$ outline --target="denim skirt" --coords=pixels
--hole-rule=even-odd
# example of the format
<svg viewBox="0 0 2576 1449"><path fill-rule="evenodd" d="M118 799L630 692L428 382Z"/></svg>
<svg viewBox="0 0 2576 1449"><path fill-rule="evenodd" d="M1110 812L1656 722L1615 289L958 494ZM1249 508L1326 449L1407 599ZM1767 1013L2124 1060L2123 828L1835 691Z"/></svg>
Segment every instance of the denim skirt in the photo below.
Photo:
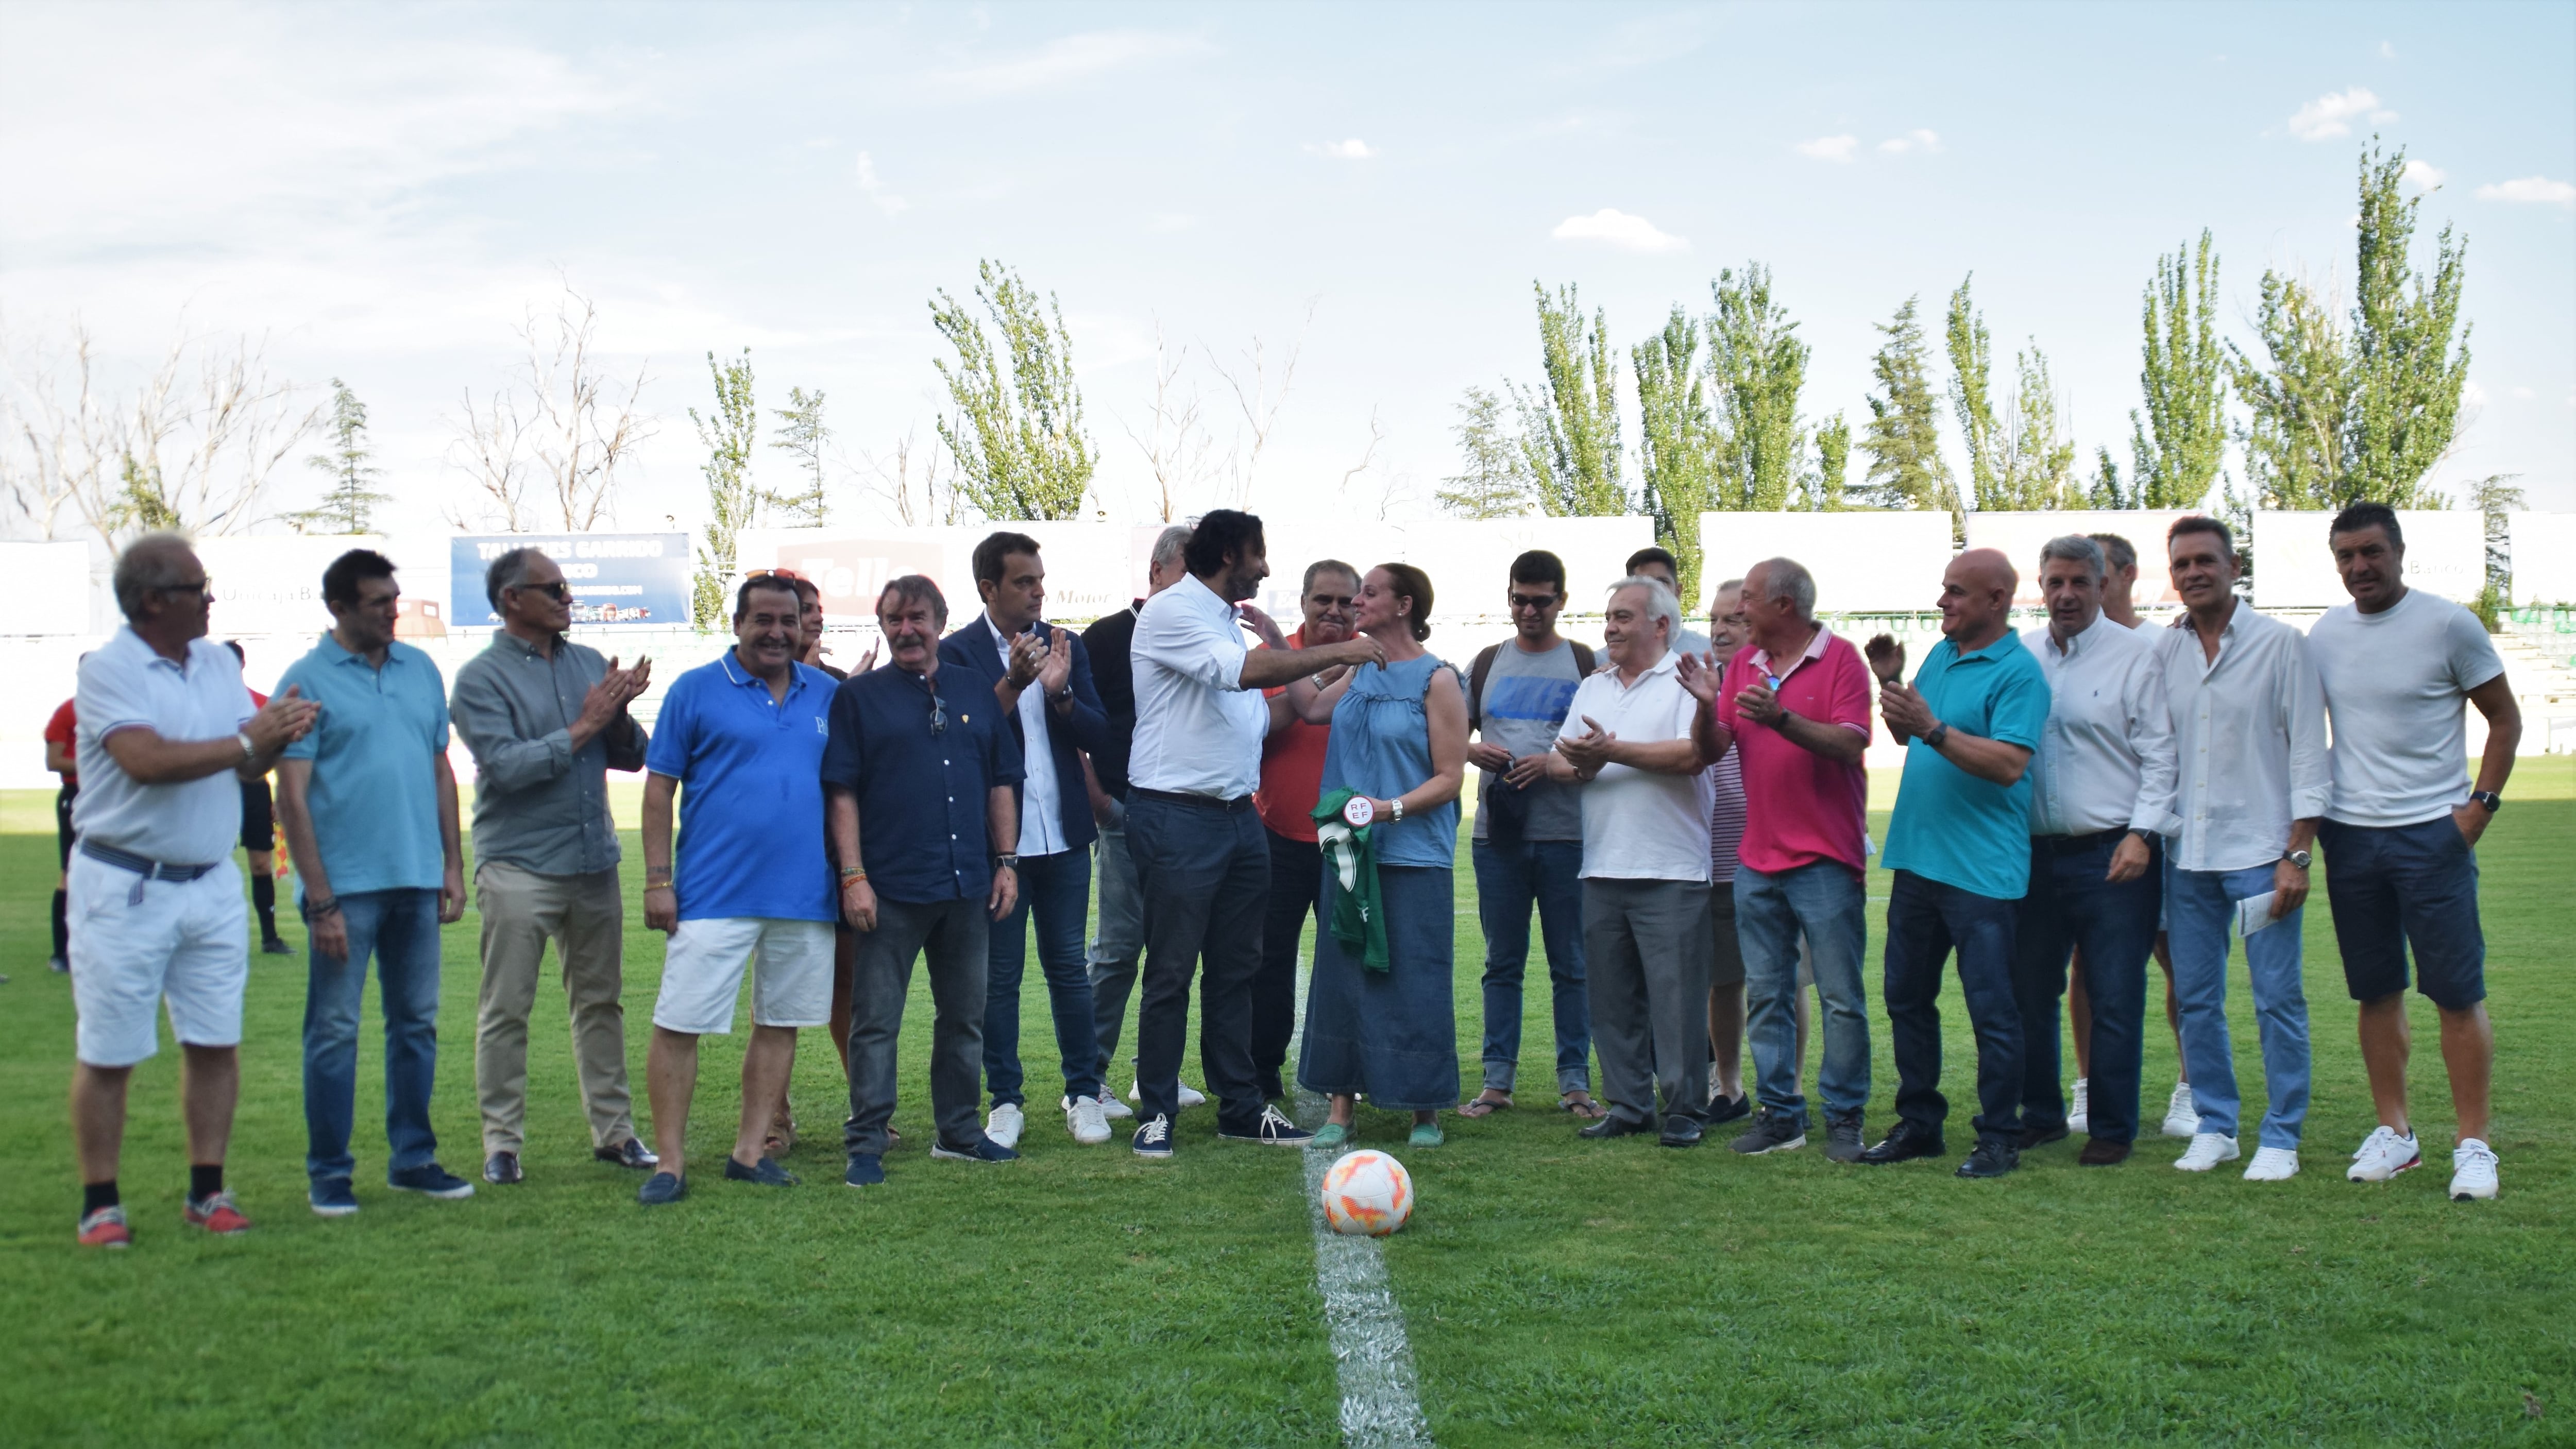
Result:
<svg viewBox="0 0 2576 1449"><path fill-rule="evenodd" d="M1453 986L1454 901L1452 868L1379 866L1380 895L1388 939L1390 970L1370 972L1328 929L1339 887L1329 862L1324 868L1314 966L1311 974L1298 1073L1301 1086L1321 1094L1364 1094L1372 1105L1391 1110L1413 1111L1455 1108L1462 1095Z"/></svg>

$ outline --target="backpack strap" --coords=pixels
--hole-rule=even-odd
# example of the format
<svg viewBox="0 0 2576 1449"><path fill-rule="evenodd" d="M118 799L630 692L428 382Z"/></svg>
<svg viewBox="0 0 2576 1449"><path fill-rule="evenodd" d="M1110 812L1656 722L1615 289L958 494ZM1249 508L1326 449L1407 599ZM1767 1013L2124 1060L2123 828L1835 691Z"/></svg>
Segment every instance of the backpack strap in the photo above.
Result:
<svg viewBox="0 0 2576 1449"><path fill-rule="evenodd" d="M1595 672L1596 662L1594 651L1580 641L1567 640L1571 647L1580 677L1588 677Z"/></svg>
<svg viewBox="0 0 2576 1449"><path fill-rule="evenodd" d="M1481 698L1500 646L1488 645L1476 655L1471 665L1468 697L1469 723L1471 732L1481 729Z"/></svg>

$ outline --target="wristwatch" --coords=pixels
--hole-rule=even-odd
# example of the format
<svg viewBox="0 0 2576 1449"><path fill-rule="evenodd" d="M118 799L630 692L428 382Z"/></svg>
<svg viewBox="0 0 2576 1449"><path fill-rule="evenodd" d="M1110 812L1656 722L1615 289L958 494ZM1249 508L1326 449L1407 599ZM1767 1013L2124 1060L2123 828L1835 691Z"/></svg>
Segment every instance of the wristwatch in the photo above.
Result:
<svg viewBox="0 0 2576 1449"><path fill-rule="evenodd" d="M1405 813L1404 801L1400 795L1391 799L1391 821L1400 822L1404 819Z"/></svg>
<svg viewBox="0 0 2576 1449"><path fill-rule="evenodd" d="M243 760L246 764L257 759L257 750L253 739L245 732L237 732L236 738L241 748Z"/></svg>
<svg viewBox="0 0 2576 1449"><path fill-rule="evenodd" d="M994 869L1008 868L1016 871L1019 856L1014 852L996 853L992 858Z"/></svg>
<svg viewBox="0 0 2576 1449"><path fill-rule="evenodd" d="M1925 733L1922 737L1926 745L1938 751L1949 734L1949 727L1946 723L1936 722L1932 729Z"/></svg>
<svg viewBox="0 0 2576 1449"><path fill-rule="evenodd" d="M2313 856L2311 851L2304 849L2285 851L2281 858L2304 871L2311 867Z"/></svg>
<svg viewBox="0 0 2576 1449"><path fill-rule="evenodd" d="M2469 798L2482 806L2491 814L2499 810L2503 802L2501 793L2492 791L2473 791Z"/></svg>

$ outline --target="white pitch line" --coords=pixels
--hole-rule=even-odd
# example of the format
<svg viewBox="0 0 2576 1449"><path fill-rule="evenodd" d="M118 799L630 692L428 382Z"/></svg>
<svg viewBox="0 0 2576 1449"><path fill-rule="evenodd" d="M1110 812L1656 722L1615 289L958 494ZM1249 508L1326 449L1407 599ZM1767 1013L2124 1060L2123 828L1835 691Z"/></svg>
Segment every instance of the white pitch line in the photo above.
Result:
<svg viewBox="0 0 2576 1449"><path fill-rule="evenodd" d="M1340 1422L1344 1443L1355 1449L1426 1449L1433 1444L1421 1407L1402 1312L1389 1285L1379 1240L1365 1236L1347 1236L1333 1232L1320 1204L1321 1181L1337 1154L1317 1149L1305 1150L1303 1182L1315 1243L1317 1289L1321 1298L1340 1387ZM1299 1019L1287 1056L1291 1073L1299 1059L1308 973L1302 959L1297 992ZM1300 1088L1295 1096L1301 1118L1321 1124L1330 1105L1322 1097Z"/></svg>

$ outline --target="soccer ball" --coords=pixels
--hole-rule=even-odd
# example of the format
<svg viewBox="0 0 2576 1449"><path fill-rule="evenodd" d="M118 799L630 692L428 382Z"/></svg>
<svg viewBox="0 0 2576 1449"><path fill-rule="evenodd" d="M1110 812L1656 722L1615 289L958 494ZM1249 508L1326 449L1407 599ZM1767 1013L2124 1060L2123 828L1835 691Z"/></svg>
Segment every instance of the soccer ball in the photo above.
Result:
<svg viewBox="0 0 2576 1449"><path fill-rule="evenodd" d="M1321 1201L1325 1216L1335 1232L1346 1235L1384 1236L1395 1232L1408 1221L1415 1197L1408 1171L1393 1156L1373 1150L1360 1150L1341 1157L1327 1170L1321 1185Z"/></svg>

